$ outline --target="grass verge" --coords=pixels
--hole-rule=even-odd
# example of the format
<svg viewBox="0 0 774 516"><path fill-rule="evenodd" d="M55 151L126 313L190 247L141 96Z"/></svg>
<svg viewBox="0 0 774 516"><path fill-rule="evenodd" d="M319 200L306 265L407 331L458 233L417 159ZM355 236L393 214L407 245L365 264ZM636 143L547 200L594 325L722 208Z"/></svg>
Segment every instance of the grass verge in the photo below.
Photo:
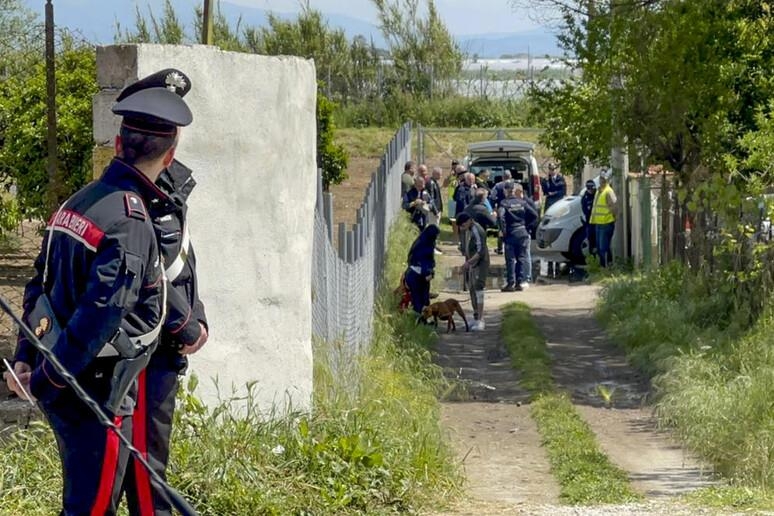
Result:
<svg viewBox="0 0 774 516"><path fill-rule="evenodd" d="M612 336L621 343L634 363L654 376L653 381L657 396L656 409L661 424L670 427L689 448L714 466L716 471L733 486L727 492L720 488L696 496L702 499L719 501L726 500L734 507L741 507L745 500L760 499L773 509L774 463L774 405L771 400L774 389L774 311L772 307L750 328L740 328L729 292L710 288L689 271L675 263L647 274L611 279L602 293L598 315Z"/></svg>
<svg viewBox="0 0 774 516"><path fill-rule="evenodd" d="M567 395L556 392L550 369L551 361L545 339L533 321L528 305L521 303L512 303L503 307L502 337L510 354L513 366L521 372L520 384L532 394L531 415L536 422L542 443L547 450L552 471L560 485L560 500L568 504L589 504L622 503L640 500L641 496L632 490L626 473L612 464L605 454L601 452L592 431L578 413Z"/></svg>
<svg viewBox="0 0 774 516"><path fill-rule="evenodd" d="M208 411L195 396L196 378L191 378L179 396L174 432L169 479L202 515L369 514L415 512L424 507L438 507L456 495L462 478L440 426L437 394L447 389L441 370L431 362L428 348L436 337L429 327L416 325L413 316L396 314L388 285L394 285L405 264L406 249L415 236L410 224L401 219L391 235L385 280L374 319L374 339L368 351L357 355L338 343L316 343L313 408L312 412L291 411L281 414L266 414L255 405L251 395L239 400L241 409L235 410L230 400ZM40 423L4 438L3 459L0 463L0 514L37 516L57 513L62 485L59 464L51 432Z"/></svg>
<svg viewBox="0 0 774 516"><path fill-rule="evenodd" d="M554 388L554 382L551 373L551 359L546 346L545 340L531 317L529 307L523 303L512 303L503 307L502 337L505 345L509 352L513 367L520 371L521 375L520 382L521 386L530 392L533 397L552 392Z"/></svg>
<svg viewBox="0 0 774 516"><path fill-rule="evenodd" d="M543 445L546 447L553 472L561 486L560 499L567 504L616 504L637 501L642 497L631 489L626 473L612 464L605 454L601 452L595 439L593 432L577 412L568 396L554 393L540 396L531 406L531 415L537 424Z"/></svg>

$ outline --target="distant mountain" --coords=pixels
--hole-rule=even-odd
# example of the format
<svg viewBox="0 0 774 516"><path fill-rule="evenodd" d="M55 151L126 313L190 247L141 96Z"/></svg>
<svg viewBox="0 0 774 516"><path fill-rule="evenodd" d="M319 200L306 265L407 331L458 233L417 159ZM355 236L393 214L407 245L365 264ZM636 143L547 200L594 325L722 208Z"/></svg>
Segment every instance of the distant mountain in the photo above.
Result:
<svg viewBox="0 0 774 516"><path fill-rule="evenodd" d="M542 56L546 55L555 56L561 55L555 35L546 29L538 29L519 33L459 36L458 41L463 51L471 57L475 55L481 58L498 58L504 55L529 54L533 56Z"/></svg>
<svg viewBox="0 0 774 516"><path fill-rule="evenodd" d="M161 15L164 0L58 0L54 2L56 23L79 32L86 38L99 44L111 44L115 39L118 23L123 30L134 29L136 6L147 17L149 5L157 17ZM470 56L477 55L481 58L497 58L505 54L531 53L538 56L559 54L555 36L546 30L533 30L528 32L505 34L460 35L456 38L462 50ZM361 34L380 48L384 48L386 43L378 27L367 21L336 13L324 13L330 26L342 28L350 39ZM270 10L239 6L221 0L221 9L226 18L234 23L241 19L241 26L266 26ZM171 0L177 15L189 34L193 32L194 9L190 0ZM23 0L29 8L40 13L42 19L44 2L37 0ZM274 12L279 18L291 20L296 18L298 14Z"/></svg>

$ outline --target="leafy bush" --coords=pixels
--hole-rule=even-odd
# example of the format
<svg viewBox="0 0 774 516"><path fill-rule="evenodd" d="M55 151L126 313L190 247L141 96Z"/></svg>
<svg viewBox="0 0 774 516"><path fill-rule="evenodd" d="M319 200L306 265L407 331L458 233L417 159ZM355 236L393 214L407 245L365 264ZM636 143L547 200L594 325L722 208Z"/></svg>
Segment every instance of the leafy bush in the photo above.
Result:
<svg viewBox="0 0 774 516"><path fill-rule="evenodd" d="M714 465L717 471L736 483L770 489L774 482L774 406L770 400L774 388L774 316L770 302L766 316L760 318L751 329L736 322L747 319L738 316L733 296L703 281L699 275L680 265L671 264L659 270L635 277L615 278L603 289L598 314L614 338L624 346L635 364L652 375L657 398L656 408L662 422L672 427L688 446Z"/></svg>
<svg viewBox="0 0 774 516"><path fill-rule="evenodd" d="M317 142L318 162L322 172L324 189L328 189L331 184L338 184L347 178L346 170L348 163L348 155L343 146L334 142L334 124L333 115L336 105L318 90L317 101Z"/></svg>
<svg viewBox="0 0 774 516"><path fill-rule="evenodd" d="M27 73L14 75L0 82L0 131L2 138L0 149L0 177L4 182L17 184L18 189L17 198L21 212L27 215L47 218L46 194L48 186L46 134L46 92L45 67L42 61L33 64ZM93 146L92 113L92 97L98 90L96 82L96 61L94 48L65 37L56 64L57 86L58 148L58 168L60 176L56 191L57 198L62 199L91 180L91 154Z"/></svg>
<svg viewBox="0 0 774 516"><path fill-rule="evenodd" d="M502 100L458 96L430 99L399 93L390 96L340 106L336 114L338 122L342 127L398 126L406 120L411 120L421 125L437 127L511 127L528 125L528 109L524 101Z"/></svg>

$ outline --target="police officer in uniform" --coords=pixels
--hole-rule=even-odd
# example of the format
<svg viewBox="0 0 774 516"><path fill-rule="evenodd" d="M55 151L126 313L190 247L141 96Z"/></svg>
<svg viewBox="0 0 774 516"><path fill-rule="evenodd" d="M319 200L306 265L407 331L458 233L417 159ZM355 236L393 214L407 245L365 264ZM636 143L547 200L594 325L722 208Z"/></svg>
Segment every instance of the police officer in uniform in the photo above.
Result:
<svg viewBox="0 0 774 516"><path fill-rule="evenodd" d="M190 125L193 115L181 97L165 87L139 90L114 105L113 112L124 117L116 143L116 155L98 180L86 186L61 205L49 222L36 265L36 274L24 291L24 318L92 398L106 411L123 433L130 437L136 373L132 365L144 366L155 345L165 314L165 283L155 235L148 209L155 202L168 202L170 197L154 184L162 171L173 162L180 127ZM39 403L55 435L62 464L63 480L63 516L115 514L129 454L110 431L105 428L23 335L19 336L14 366L22 386L7 377L8 385L19 394L24 386Z"/></svg>
<svg viewBox="0 0 774 516"><path fill-rule="evenodd" d="M158 348L153 354L146 370L139 375L137 401L134 414L133 445L145 454L149 463L160 476L164 478L169 455L169 447L176 393L179 387L178 375L183 374L187 367L187 355L198 351L206 342L208 335L204 307L199 298L194 255L187 223L187 199L196 184L191 170L175 159L159 176L155 184L167 195L167 199L157 199L151 202L149 209L164 264L168 287L167 304L167 317L164 323ZM128 466L124 484L130 512L138 516L171 515L171 507L165 499L152 489L148 472L133 459ZM118 101L140 90L157 87L170 87L182 98L191 88L190 78L177 69L166 69L140 80L126 88L118 97Z"/></svg>
<svg viewBox="0 0 774 516"><path fill-rule="evenodd" d="M498 217L500 232L505 244L505 256L507 284L500 290L507 292L527 289L529 285L528 280L528 273L531 266L528 260L528 254L530 242L530 235L529 228L536 223L538 215L533 205L523 198L523 188L521 184L508 181L504 187L505 198L500 204L498 211Z"/></svg>

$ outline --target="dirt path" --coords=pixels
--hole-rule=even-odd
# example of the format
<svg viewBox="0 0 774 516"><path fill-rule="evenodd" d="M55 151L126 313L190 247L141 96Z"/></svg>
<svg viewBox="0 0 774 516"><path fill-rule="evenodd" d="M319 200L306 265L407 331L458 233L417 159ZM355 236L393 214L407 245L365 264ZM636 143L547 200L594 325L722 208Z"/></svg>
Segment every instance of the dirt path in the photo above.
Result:
<svg viewBox="0 0 774 516"><path fill-rule="evenodd" d="M676 504L674 497L709 483L698 463L682 451L668 435L657 430L654 419L646 406L648 382L628 366L624 355L608 341L592 314L597 288L588 285L570 286L566 283L536 285L527 292L500 294L498 278L493 278L486 293L486 331L478 333L441 334L437 359L450 378L459 379L464 387L454 393L455 402L444 402L443 418L467 477L467 499L443 514L710 514L705 511ZM634 489L645 495L648 503L615 507L585 508L562 507L558 503L559 488L552 475L534 423L529 416L527 393L519 388L518 378L500 341L501 305L521 300L531 306L536 321L546 337L554 362L553 372L558 385L571 394L576 407L595 433L602 449L614 463L629 473ZM444 255L440 260L446 267L458 266L462 262L454 247L441 245ZM441 298L453 297L461 301L467 298L452 278L447 279ZM503 258L492 254L492 269L497 272ZM612 393L609 409L599 389ZM470 313L468 302L462 306Z"/></svg>

